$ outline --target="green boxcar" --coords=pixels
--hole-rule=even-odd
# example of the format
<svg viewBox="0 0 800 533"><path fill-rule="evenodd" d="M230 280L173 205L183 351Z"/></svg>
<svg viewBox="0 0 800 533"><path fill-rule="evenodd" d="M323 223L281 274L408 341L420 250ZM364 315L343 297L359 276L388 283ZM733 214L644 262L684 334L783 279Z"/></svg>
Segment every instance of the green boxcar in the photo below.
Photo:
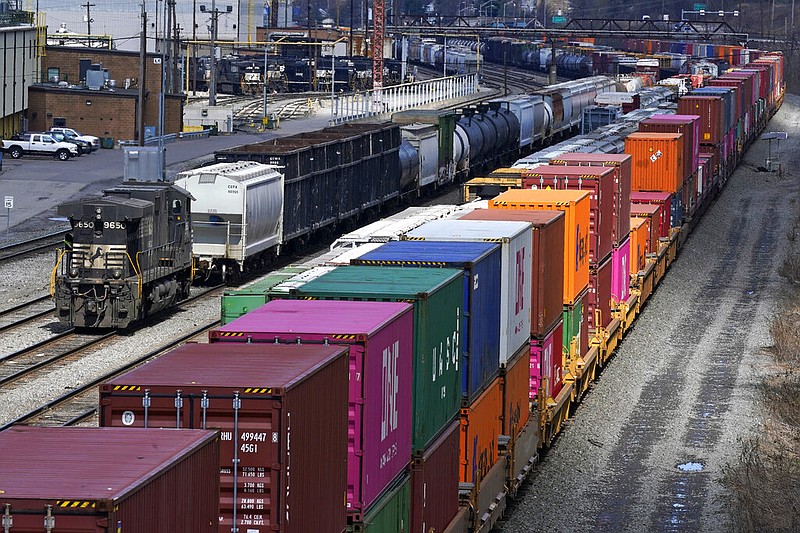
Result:
<svg viewBox="0 0 800 533"><path fill-rule="evenodd" d="M221 299L221 325L224 325L265 304L268 300L267 293L274 286L308 269L307 267L289 266L268 275L245 287L225 291Z"/></svg>
<svg viewBox="0 0 800 533"><path fill-rule="evenodd" d="M377 500L367 510L362 523L356 523L348 526L348 533L410 533L410 514L411 498L410 479L407 474L391 484Z"/></svg>
<svg viewBox="0 0 800 533"><path fill-rule="evenodd" d="M359 266L338 267L293 291L292 296L296 298L374 301L406 301L414 305L413 418L413 450L423 451L460 411L461 401L461 334L463 326L464 271L444 268L406 268Z"/></svg>
<svg viewBox="0 0 800 533"><path fill-rule="evenodd" d="M583 298L579 298L576 303L570 306L564 306L563 319L563 346L566 354L570 352L570 343L575 337L578 345L578 353L582 355L586 353L588 346L582 346L584 337L582 330L583 327L587 327L583 322Z"/></svg>

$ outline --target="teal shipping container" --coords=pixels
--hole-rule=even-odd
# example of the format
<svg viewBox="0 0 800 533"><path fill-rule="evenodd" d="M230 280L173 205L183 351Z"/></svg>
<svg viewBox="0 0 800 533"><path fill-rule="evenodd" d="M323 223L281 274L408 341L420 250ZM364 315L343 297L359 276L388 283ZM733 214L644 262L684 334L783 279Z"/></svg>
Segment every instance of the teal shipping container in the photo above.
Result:
<svg viewBox="0 0 800 533"><path fill-rule="evenodd" d="M462 340L461 333L464 327L463 291L464 287L464 271L445 268L405 268L362 266L338 267L292 291L290 297L301 299L349 300L360 301L400 301L414 304L413 429L412 446L415 451L424 451L442 430L459 415L461 404Z"/></svg>
<svg viewBox="0 0 800 533"><path fill-rule="evenodd" d="M268 291L277 285L309 269L309 267L297 266L289 266L269 274L246 287L226 290L221 299L221 325L224 325L268 302Z"/></svg>
<svg viewBox="0 0 800 533"><path fill-rule="evenodd" d="M408 474L404 474L390 485L367 510L362 522L349 525L347 529L348 533L411 533L411 489L410 478Z"/></svg>

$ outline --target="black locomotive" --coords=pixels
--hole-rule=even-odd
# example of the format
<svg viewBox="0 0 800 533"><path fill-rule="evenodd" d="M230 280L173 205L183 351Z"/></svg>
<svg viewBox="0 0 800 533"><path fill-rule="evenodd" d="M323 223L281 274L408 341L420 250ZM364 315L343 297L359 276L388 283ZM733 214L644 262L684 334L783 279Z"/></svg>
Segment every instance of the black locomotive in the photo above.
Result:
<svg viewBox="0 0 800 533"><path fill-rule="evenodd" d="M131 323L170 306L188 297L192 279L191 196L187 191L167 183L130 180L115 188L104 191L103 196L97 200L68 203L59 206L58 213L69 218L72 228L53 272L51 291L56 303L55 313L60 322L71 326L98 328L125 328Z"/></svg>

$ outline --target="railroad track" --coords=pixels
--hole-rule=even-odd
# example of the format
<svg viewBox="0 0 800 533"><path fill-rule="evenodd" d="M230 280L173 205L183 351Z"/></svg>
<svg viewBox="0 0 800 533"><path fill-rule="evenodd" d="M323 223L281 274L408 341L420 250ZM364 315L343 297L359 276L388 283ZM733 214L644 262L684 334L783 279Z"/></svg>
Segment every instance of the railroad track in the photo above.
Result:
<svg viewBox="0 0 800 533"><path fill-rule="evenodd" d="M63 230L42 236L37 238L22 242L0 247L0 261L5 261L22 257L45 250L62 243L67 230Z"/></svg>
<svg viewBox="0 0 800 533"><path fill-rule="evenodd" d="M89 352L111 343L119 335L117 331L97 334L97 332L83 333L72 329L58 336L0 359L0 391L12 387L21 387L34 382L39 377L68 364L73 363ZM123 365L111 369L102 375L81 384L42 405L38 406L0 426L0 431L16 424L37 425L75 425L90 419L96 414L98 401L96 388L99 384L128 371L186 341L204 333L218 325L218 320L205 322L187 333ZM181 305L219 296L223 290L224 286L216 286L203 291L184 301Z"/></svg>
<svg viewBox="0 0 800 533"><path fill-rule="evenodd" d="M12 307L0 311L0 333L4 333L25 325L35 320L53 313L53 306L50 295L42 295Z"/></svg>

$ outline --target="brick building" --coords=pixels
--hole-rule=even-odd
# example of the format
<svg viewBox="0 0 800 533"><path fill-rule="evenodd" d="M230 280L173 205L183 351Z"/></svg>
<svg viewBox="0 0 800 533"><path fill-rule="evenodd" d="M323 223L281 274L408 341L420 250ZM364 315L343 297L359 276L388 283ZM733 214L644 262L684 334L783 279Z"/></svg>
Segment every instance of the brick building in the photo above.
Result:
<svg viewBox="0 0 800 533"><path fill-rule="evenodd" d="M56 124L64 124L86 134L117 139L136 139L138 135L136 128L140 63L138 52L90 48L48 46L42 60L42 83L30 87L28 117L30 130L45 130ZM157 54L147 54L146 65L144 126L157 126L159 121L159 95L161 88L161 56ZM108 73L109 79L117 81L114 89L87 90L81 77L81 60L93 64L100 64ZM182 126L183 106L183 94L169 94L165 95L165 133L179 132ZM56 79L63 83L57 84L46 81Z"/></svg>

